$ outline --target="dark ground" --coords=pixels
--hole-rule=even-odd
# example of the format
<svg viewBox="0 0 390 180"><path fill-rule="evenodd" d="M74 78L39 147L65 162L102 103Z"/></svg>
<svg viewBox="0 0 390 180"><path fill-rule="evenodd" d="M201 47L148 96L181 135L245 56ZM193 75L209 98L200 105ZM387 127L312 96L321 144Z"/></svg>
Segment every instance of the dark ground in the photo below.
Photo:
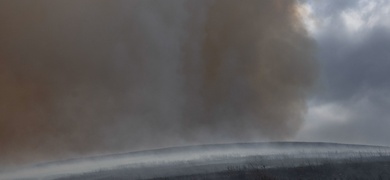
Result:
<svg viewBox="0 0 390 180"><path fill-rule="evenodd" d="M229 180L288 180L292 179L307 180L390 180L390 161L377 162L358 162L332 163L328 163L321 165L308 165L299 167L277 168L266 169L258 168L253 168L249 166L235 168L234 166L223 172L198 175L179 176L175 177L156 178L152 180Z"/></svg>
<svg viewBox="0 0 390 180"><path fill-rule="evenodd" d="M169 148L92 157L52 162L35 165L29 168L14 171L7 174L0 174L0 180L54 180L136 180L209 180L262 180L279 179L284 180L297 179L304 180L308 179L323 180L362 180L369 179L390 180L390 147L322 143L277 142L275 143L252 143L208 145Z"/></svg>

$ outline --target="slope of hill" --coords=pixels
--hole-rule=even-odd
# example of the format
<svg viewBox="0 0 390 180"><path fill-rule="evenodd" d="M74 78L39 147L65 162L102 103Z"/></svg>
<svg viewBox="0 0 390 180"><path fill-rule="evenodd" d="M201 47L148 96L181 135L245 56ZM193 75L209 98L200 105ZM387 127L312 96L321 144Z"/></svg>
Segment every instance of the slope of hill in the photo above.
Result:
<svg viewBox="0 0 390 180"><path fill-rule="evenodd" d="M330 167L335 170L346 169L352 174L354 170L350 166L366 169L378 166L375 170L386 168L390 161L390 148L379 146L353 145L329 143L276 142L269 143L250 143L205 145L167 148L110 155L46 163L32 166L10 172L0 173L0 179L152 179L156 178L177 179L232 179L271 178L284 179L299 171L307 172L309 177L313 177L317 169L321 172L328 172L323 169ZM378 172L374 172L375 176L390 177ZM359 168L355 170L362 172Z"/></svg>

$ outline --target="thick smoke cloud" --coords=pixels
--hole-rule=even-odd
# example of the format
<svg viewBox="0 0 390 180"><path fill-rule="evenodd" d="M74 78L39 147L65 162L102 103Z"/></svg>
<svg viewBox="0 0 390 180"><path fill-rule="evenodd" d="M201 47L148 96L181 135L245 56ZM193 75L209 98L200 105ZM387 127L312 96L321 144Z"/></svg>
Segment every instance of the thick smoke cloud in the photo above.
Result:
<svg viewBox="0 0 390 180"><path fill-rule="evenodd" d="M179 0L157 1L148 0L130 1L53 1L49 0L19 1L0 1L0 164L10 164L73 157L81 155L123 151L176 145L273 139L284 139L293 136L300 127L306 109L305 98L315 79L316 73L313 46L301 22L295 1L265 1L247 0L187 1Z"/></svg>

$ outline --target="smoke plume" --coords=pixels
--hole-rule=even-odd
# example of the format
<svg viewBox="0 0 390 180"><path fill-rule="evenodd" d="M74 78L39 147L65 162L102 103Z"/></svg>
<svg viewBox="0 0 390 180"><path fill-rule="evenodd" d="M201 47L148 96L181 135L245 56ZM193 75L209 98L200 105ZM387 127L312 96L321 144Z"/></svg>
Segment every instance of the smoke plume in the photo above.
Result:
<svg viewBox="0 0 390 180"><path fill-rule="evenodd" d="M296 1L274 0L159 0L107 1L103 0L63 1L42 0L26 1L0 0L0 164L15 164L23 162L33 162L86 155L188 144L286 139L293 136L301 126L306 108L305 99L315 79L316 73L313 46L300 19Z"/></svg>

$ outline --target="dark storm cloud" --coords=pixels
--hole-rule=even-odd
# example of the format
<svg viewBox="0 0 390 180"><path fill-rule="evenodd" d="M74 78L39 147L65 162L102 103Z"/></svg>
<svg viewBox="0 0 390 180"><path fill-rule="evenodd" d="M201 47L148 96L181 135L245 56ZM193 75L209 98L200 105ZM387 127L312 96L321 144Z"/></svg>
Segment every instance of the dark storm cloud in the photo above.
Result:
<svg viewBox="0 0 390 180"><path fill-rule="evenodd" d="M359 143L389 145L390 132L387 128L390 124L390 102L389 98L390 90L390 28L387 20L389 15L385 10L390 4L386 1L372 1L361 0L357 1L311 1L315 6L314 14L323 26L319 28L315 34L319 50L319 56L321 71L321 87L318 94L313 97L306 128L299 134L298 139L317 141L329 141L347 143ZM347 15L351 15L351 19L345 19Z"/></svg>
<svg viewBox="0 0 390 180"><path fill-rule="evenodd" d="M323 51L321 55L321 59L323 71L324 71L326 88L324 95L325 100L348 100L352 98L361 91L366 91L371 89L376 90L390 90L390 84L389 80L390 74L390 50L390 32L386 29L379 29L379 28L372 31L369 36L365 38L360 42L351 46L337 40L333 40L336 42L324 42L320 47Z"/></svg>
<svg viewBox="0 0 390 180"><path fill-rule="evenodd" d="M372 1L364 0L344 1L328 0L330 1L316 0L308 0L307 2L313 6L313 14L320 25L314 34L319 48L318 56L321 64L323 82L326 89L322 91L324 96L320 97L324 100L342 100L351 99L353 95L358 93L364 89L385 89L389 88L389 79L390 71L387 70L390 65L389 57L390 37L390 31L386 14L380 13L390 5L385 1L380 0ZM359 26L354 29L350 26ZM350 19L344 18L350 15Z"/></svg>

